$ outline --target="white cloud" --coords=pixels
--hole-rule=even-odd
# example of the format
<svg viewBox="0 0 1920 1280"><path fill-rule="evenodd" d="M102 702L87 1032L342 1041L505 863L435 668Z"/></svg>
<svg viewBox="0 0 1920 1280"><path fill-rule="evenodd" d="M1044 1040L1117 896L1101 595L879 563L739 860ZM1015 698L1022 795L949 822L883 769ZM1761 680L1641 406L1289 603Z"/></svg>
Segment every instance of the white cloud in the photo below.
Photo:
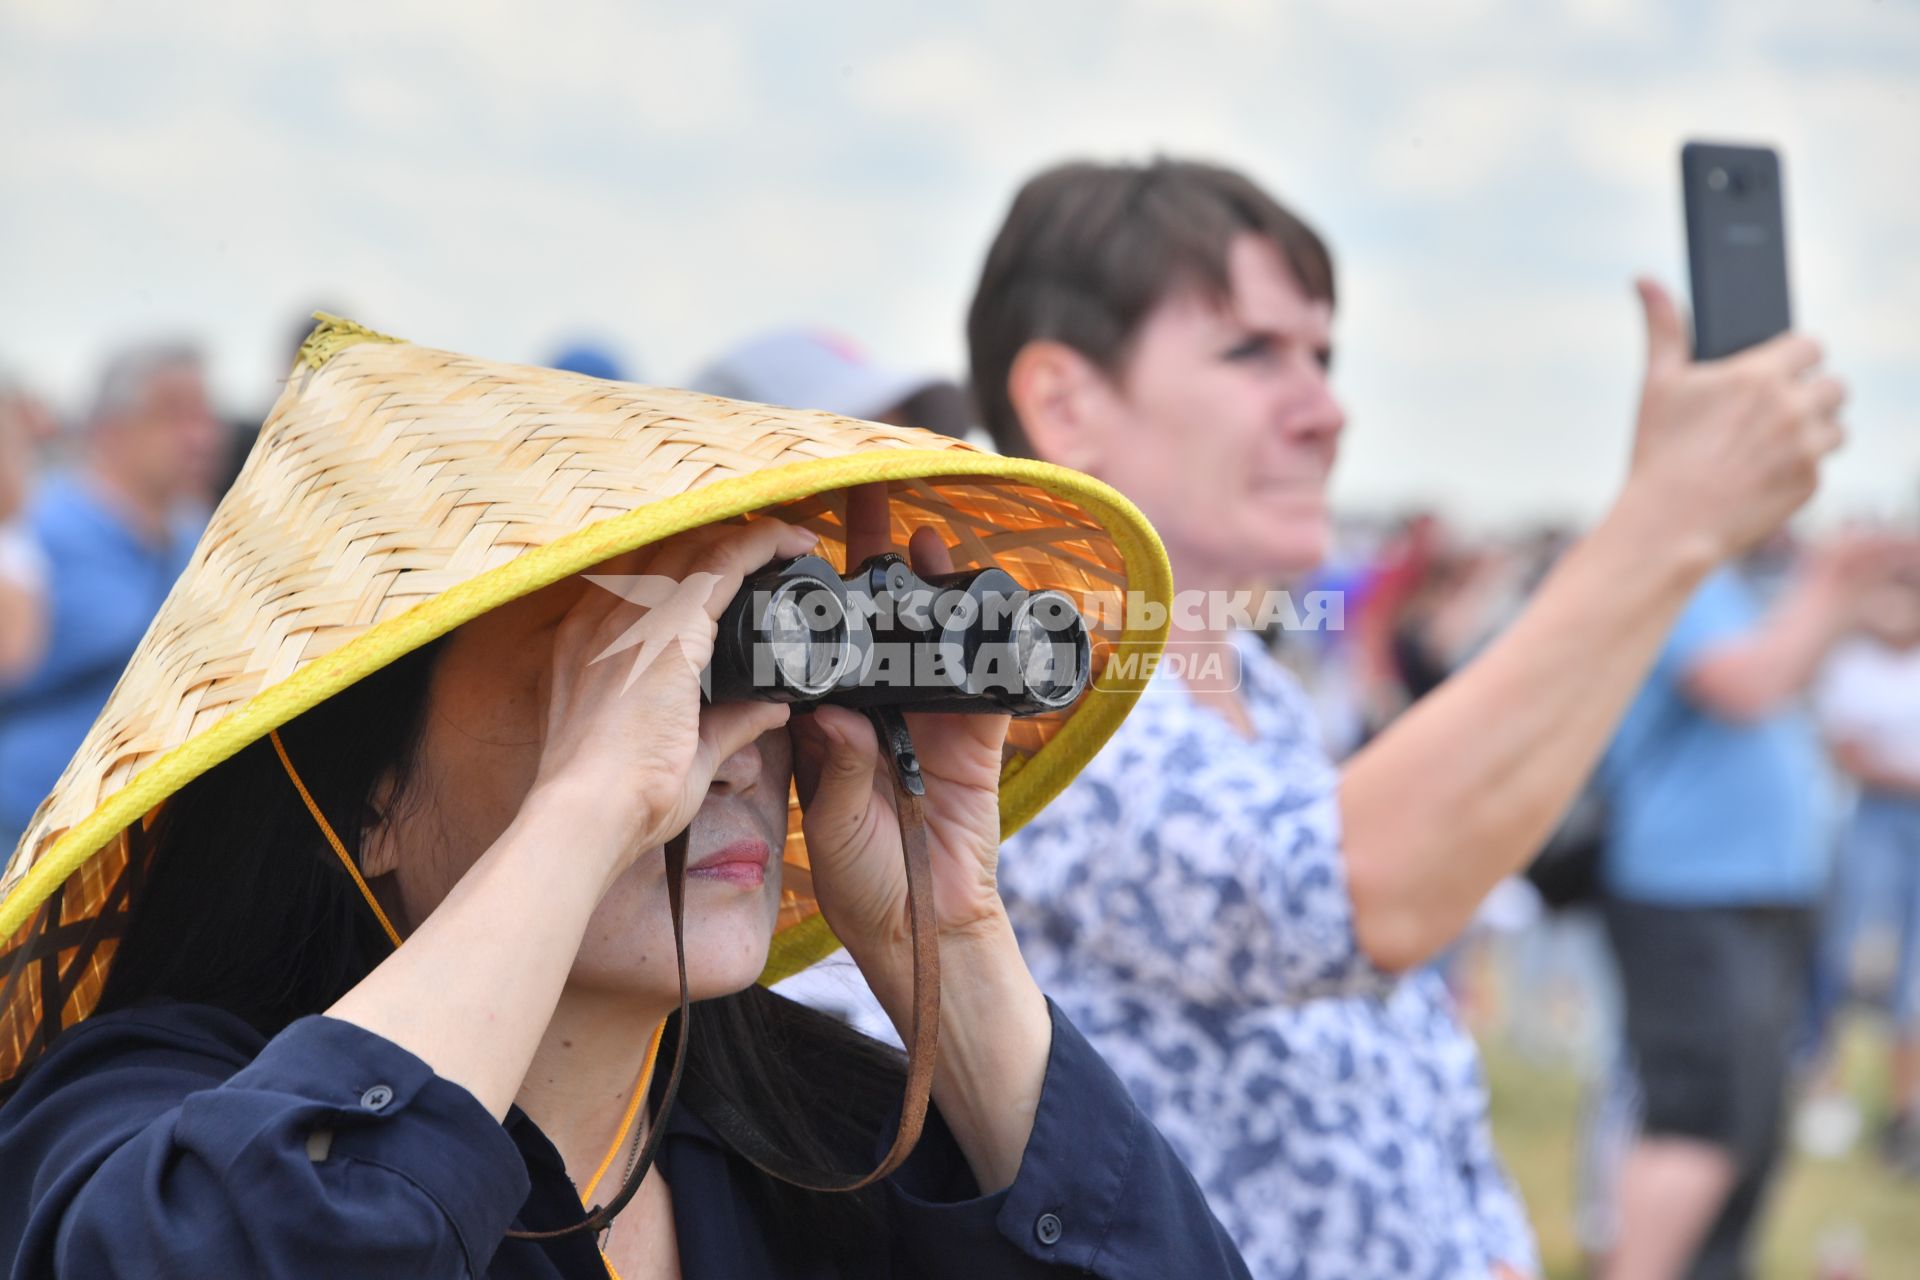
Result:
<svg viewBox="0 0 1920 1280"><path fill-rule="evenodd" d="M1640 357L1628 276L1643 269L1680 283L1677 143L1698 132L1778 139L1787 152L1798 307L1855 382L1856 443L1833 488L1865 499L1912 491L1920 324L1920 140L1920 5L1884 3L1807 12L1785 0L1678 7L1642 0L1270 3L1236 0L986 0L959 10L914 10L863 0L827 6L581 2L533 11L497 0L449 9L421 0L291 10L239 0L186 0L168 7L18 0L0 9L0 116L23 125L0 132L10 198L0 209L0 359L74 399L106 341L176 325L211 343L227 400L251 410L266 396L294 307L334 299L379 327L504 358L535 359L561 334L607 330L664 381L681 377L719 346L767 325L809 321L843 327L886 360L959 369L961 314L988 237L1020 178L1065 154L1206 153L1241 165L1294 201L1332 236L1345 276L1340 377L1355 423L1339 482L1342 496L1379 504L1427 497L1487 515L1596 507L1619 469Z"/></svg>

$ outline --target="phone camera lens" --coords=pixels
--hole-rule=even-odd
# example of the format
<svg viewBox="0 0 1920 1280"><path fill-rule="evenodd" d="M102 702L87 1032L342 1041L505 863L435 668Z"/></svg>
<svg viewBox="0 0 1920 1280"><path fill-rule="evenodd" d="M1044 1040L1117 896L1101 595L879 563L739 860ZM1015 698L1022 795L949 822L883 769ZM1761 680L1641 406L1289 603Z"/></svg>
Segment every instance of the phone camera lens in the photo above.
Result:
<svg viewBox="0 0 1920 1280"><path fill-rule="evenodd" d="M1749 188L1751 182L1748 170L1742 167L1730 171L1729 187L1731 194L1737 197L1743 196Z"/></svg>

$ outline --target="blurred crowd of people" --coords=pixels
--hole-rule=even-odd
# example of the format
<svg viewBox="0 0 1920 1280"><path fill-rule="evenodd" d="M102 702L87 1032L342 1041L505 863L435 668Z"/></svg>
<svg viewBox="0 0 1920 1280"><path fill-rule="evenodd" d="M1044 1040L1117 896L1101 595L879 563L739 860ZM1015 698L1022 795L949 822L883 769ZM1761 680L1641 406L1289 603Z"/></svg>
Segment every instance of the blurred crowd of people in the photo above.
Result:
<svg viewBox="0 0 1920 1280"><path fill-rule="evenodd" d="M1909 534L1863 527L1808 541L1781 531L1710 581L1689 607L1589 784L1531 866L1489 898L1480 923L1502 936L1503 991L1486 1012L1528 1054L1567 1062L1589 1074L1594 1095L1582 1140L1583 1196L1578 1233L1589 1250L1604 1254L1621 1230L1618 1177L1624 1144L1653 1111L1681 1129L1705 1129L1740 1158L1698 1180L1726 1198L1709 1247L1731 1251L1749 1235L1783 1137L1779 1097L1797 1097L1796 1145L1807 1156L1837 1158L1862 1139L1872 1114L1874 1152L1893 1176L1920 1181L1920 723L1920 574ZM1563 527L1471 538L1430 512L1391 522L1353 522L1320 577L1349 593L1348 631L1275 638L1317 694L1329 739L1350 752L1436 687L1510 624L1575 535ZM1851 1005L1884 1019L1891 1048L1885 1097L1851 1097L1836 1058L1835 1021ZM1640 1171L1664 1209L1689 1188L1684 1165L1677 1177L1658 1167ZM1765 1070L1750 1117L1738 1119L1742 1069ZM1751 1024L1730 1023L1724 1011L1759 1003Z"/></svg>
<svg viewBox="0 0 1920 1280"><path fill-rule="evenodd" d="M895 371L825 332L765 333L717 356L687 382L713 394L927 428L1099 475L1139 504L1163 535L1180 589L1232 591L1252 582L1343 592L1346 628L1255 636L1182 629L1175 642L1229 646L1239 660L1219 684L1158 678L1112 745L1002 856L1003 890L1034 974L1110 1061L1184 1156L1256 1275L1538 1274L1526 1213L1492 1149L1483 1079L1438 973L1476 912L1584 929L1617 963L1579 969L1603 1025L1592 1040L1631 1102L1593 1253L1607 1275L1743 1275L1796 1081L1842 1108L1827 1052L1834 1013L1856 994L1882 1000L1900 1033L1881 1145L1892 1168L1920 1178L1920 563L1910 536L1864 531L1799 546L1775 531L1808 494L1840 403L1809 342L1787 336L1711 369L1688 361L1677 312L1658 288L1643 287L1650 351L1632 471L1601 525L1470 541L1434 515L1330 529L1322 499L1346 419L1331 387L1334 262L1316 232L1241 174L1165 160L1143 166L1063 165L1025 186L995 241L969 315L970 380ZM170 340L114 354L89 405L56 415L20 385L0 391L0 842L11 848L106 698L251 442L211 404L203 355ZM589 377L632 376L607 347L583 342L546 360ZM845 975L799 994L833 1004Z"/></svg>

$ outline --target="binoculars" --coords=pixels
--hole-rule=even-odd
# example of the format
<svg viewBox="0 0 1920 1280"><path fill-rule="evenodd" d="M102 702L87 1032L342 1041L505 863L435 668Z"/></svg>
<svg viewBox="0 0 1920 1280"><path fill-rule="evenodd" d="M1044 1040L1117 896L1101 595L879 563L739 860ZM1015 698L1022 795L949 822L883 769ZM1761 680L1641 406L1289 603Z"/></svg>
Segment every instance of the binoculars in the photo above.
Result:
<svg viewBox="0 0 1920 1280"><path fill-rule="evenodd" d="M1090 640L1084 619L1069 597L1056 590L1028 591L1003 569L987 568L921 578L898 554L874 555L844 577L819 555L776 561L747 578L720 618L713 658L703 681L710 701L753 700L882 708L1031 715L1070 707L1089 681Z"/></svg>

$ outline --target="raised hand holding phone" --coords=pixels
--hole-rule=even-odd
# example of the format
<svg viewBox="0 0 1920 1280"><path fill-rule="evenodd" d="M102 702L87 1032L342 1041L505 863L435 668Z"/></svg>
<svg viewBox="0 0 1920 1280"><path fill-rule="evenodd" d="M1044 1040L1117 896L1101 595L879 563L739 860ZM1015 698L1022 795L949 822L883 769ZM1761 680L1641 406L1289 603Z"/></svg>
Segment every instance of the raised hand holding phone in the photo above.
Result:
<svg viewBox="0 0 1920 1280"><path fill-rule="evenodd" d="M1673 538L1698 543L1701 554L1714 563L1745 550L1774 530L1809 498L1817 487L1819 461L1845 440L1837 415L1847 396L1843 383L1823 370L1824 353L1818 343L1802 334L1784 333L1733 356L1705 362L1692 358L1677 307L1662 286L1644 278L1637 285L1645 314L1647 358L1629 478L1620 498L1622 505L1647 505L1649 516Z"/></svg>

